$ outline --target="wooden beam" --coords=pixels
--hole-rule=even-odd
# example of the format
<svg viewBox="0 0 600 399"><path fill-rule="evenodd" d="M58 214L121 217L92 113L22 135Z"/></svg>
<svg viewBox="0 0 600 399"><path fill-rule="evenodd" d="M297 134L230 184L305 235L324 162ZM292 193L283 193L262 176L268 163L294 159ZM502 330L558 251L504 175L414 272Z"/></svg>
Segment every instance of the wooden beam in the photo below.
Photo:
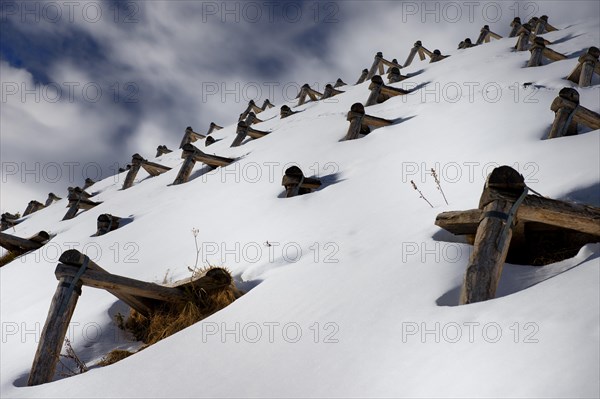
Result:
<svg viewBox="0 0 600 399"><path fill-rule="evenodd" d="M59 197L54 194L55 193L50 192L48 195L48 197L44 205L46 207L50 206L53 202L61 200L62 198Z"/></svg>
<svg viewBox="0 0 600 399"><path fill-rule="evenodd" d="M0 232L0 246L15 254L20 255L32 250L35 250L40 248L50 240L50 236L46 231L41 231L36 234L28 238L23 238Z"/></svg>
<svg viewBox="0 0 600 399"><path fill-rule="evenodd" d="M600 129L600 114L599 114L579 105L579 93L574 89L566 87L560 90L559 95L553 102L550 108L556 115L550 131L547 138L549 139L577 133L577 124L580 123L585 125L594 130Z"/></svg>
<svg viewBox="0 0 600 399"><path fill-rule="evenodd" d="M211 122L208 130L206 134L207 136L211 134L211 133L216 130L220 130L224 127L222 127L213 122ZM266 101L268 101L267 99Z"/></svg>
<svg viewBox="0 0 600 399"><path fill-rule="evenodd" d="M367 78L369 72L368 69L363 69L363 70L359 78L356 83L357 85L363 83Z"/></svg>
<svg viewBox="0 0 600 399"><path fill-rule="evenodd" d="M189 180L189 177L196 162L201 162L213 168L226 166L235 161L235 159L206 154L191 144L186 144L183 148L181 157L185 159L176 178L173 183L173 185L183 184Z"/></svg>
<svg viewBox="0 0 600 399"><path fill-rule="evenodd" d="M371 79L371 83L369 87L371 91L370 95L365 104L365 106L369 106L381 103L394 96L403 95L411 93L411 91L393 87L385 85L381 76L377 75Z"/></svg>
<svg viewBox="0 0 600 399"><path fill-rule="evenodd" d="M23 214L23 216L27 216L28 215L36 212L39 210L44 208L44 205L37 201L35 200L31 200L33 201L30 201L26 209Z"/></svg>

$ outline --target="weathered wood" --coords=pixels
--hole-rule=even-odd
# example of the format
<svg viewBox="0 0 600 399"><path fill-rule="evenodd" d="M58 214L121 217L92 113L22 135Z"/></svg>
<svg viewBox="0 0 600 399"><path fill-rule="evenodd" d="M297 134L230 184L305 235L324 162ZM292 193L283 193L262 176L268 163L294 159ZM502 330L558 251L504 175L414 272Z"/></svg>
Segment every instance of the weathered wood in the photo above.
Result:
<svg viewBox="0 0 600 399"><path fill-rule="evenodd" d="M344 140L350 140L357 139L360 134L367 134L371 132L370 126L376 128L390 125L394 122L385 119L365 114L364 106L360 103L354 103L347 115L347 119L350 123L350 125Z"/></svg>
<svg viewBox="0 0 600 399"><path fill-rule="evenodd" d="M369 72L368 69L363 69L363 70L359 78L356 83L356 84L360 84L366 81L367 77Z"/></svg>
<svg viewBox="0 0 600 399"><path fill-rule="evenodd" d="M470 38L466 38L465 40L460 42L458 46L458 49L464 49L469 48L475 46L472 43Z"/></svg>
<svg viewBox="0 0 600 399"><path fill-rule="evenodd" d="M141 155L137 154L132 155L131 166L127 174L124 182L122 188L124 190L130 188L133 184L136 177L142 165L144 159Z"/></svg>
<svg viewBox="0 0 600 399"><path fill-rule="evenodd" d="M413 61L415 56L418 54L421 61L425 60L426 56L427 56L431 57L433 53L427 49L423 46L421 41L419 40L415 42L413 47L409 53L408 57L403 66L404 67L406 67L410 65Z"/></svg>
<svg viewBox="0 0 600 399"><path fill-rule="evenodd" d="M94 184L95 184L95 181L90 178L86 178L84 182L83 190L84 188L84 190L88 188Z"/></svg>
<svg viewBox="0 0 600 399"><path fill-rule="evenodd" d="M45 206L39 202L35 200L31 200L33 201L30 201L23 214L23 216L26 216L36 212L39 210L44 208Z"/></svg>
<svg viewBox="0 0 600 399"><path fill-rule="evenodd" d="M555 118L547 138L549 139L569 135L577 134L577 124L580 123L585 125L594 130L600 129L600 114L599 114L579 105L579 94L575 89L569 88L564 88L559 91L559 96L555 99L551 105L551 110L555 112Z"/></svg>
<svg viewBox="0 0 600 399"><path fill-rule="evenodd" d="M170 153L173 151L169 149L164 145L159 145L157 148L156 158L157 157L158 157L168 153Z"/></svg>
<svg viewBox="0 0 600 399"><path fill-rule="evenodd" d="M519 17L515 17L511 23L510 25L511 29L508 38L516 37L518 31L521 26L521 20Z"/></svg>
<svg viewBox="0 0 600 399"><path fill-rule="evenodd" d="M534 33L537 35L541 34L545 32L550 32L558 30L558 29L548 23L548 16L546 15L542 15L537 21L536 25L535 26Z"/></svg>
<svg viewBox="0 0 600 399"><path fill-rule="evenodd" d="M593 75L595 73L600 75L600 60L599 62L600 50L596 47L590 47L586 52L579 57L578 64L572 72L567 77L567 79L572 81L582 87L586 87L591 86Z"/></svg>
<svg viewBox="0 0 600 399"><path fill-rule="evenodd" d="M531 39L531 26L527 23L521 26L517 31L516 35L518 38L515 48L518 51L526 51L529 47L529 43Z"/></svg>
<svg viewBox="0 0 600 399"><path fill-rule="evenodd" d="M306 101L306 97L308 97L313 101L318 101L323 95L323 94L311 88L308 84L304 84L296 98L298 99L298 106L303 105Z"/></svg>
<svg viewBox="0 0 600 399"><path fill-rule="evenodd" d="M0 220L0 231L3 231L11 227L13 227L21 222L19 214L14 215L7 212L1 215Z"/></svg>
<svg viewBox="0 0 600 399"><path fill-rule="evenodd" d="M157 176L170 170L171 170L171 168L157 163L151 162L147 160L144 160L142 164L142 168L149 174L153 177Z"/></svg>
<svg viewBox="0 0 600 399"><path fill-rule="evenodd" d="M205 147L209 147L208 146L215 143L216 141L213 136L208 136L205 140Z"/></svg>
<svg viewBox="0 0 600 399"><path fill-rule="evenodd" d="M460 211L449 211L438 214L434 224L456 235L462 235L475 234L478 226L481 219L482 211L481 209L470 209L472 210Z"/></svg>
<svg viewBox="0 0 600 399"><path fill-rule="evenodd" d="M50 240L50 236L46 231L41 231L31 237L27 238L23 238L0 232L0 246L17 255L23 254L32 250L39 249Z"/></svg>
<svg viewBox="0 0 600 399"><path fill-rule="evenodd" d="M431 55L430 63L432 63L440 61L450 56L448 55L442 55L440 50L439 49L435 49L433 52L432 57Z"/></svg>
<svg viewBox="0 0 600 399"><path fill-rule="evenodd" d="M384 66L395 67L400 69L403 67L397 63L387 60L383 58L382 52L378 52L374 57L374 61L365 79L370 79L378 73L380 75L384 74Z"/></svg>
<svg viewBox="0 0 600 399"><path fill-rule="evenodd" d="M84 198L88 198L92 197L92 195L81 188L79 187L68 187L68 198L71 197L71 198L75 196Z"/></svg>
<svg viewBox="0 0 600 399"><path fill-rule="evenodd" d="M251 127L244 121L239 121L236 132L237 134L232 143L230 147L236 147L240 145L247 136L249 136L253 139L261 138L270 133L270 132L263 131L257 130Z"/></svg>
<svg viewBox="0 0 600 399"><path fill-rule="evenodd" d="M531 57L527 65L528 67L532 67L541 66L544 57L553 61L558 61L566 59L568 57L547 47L546 46L544 39L540 37L536 37L533 44L530 49L531 53Z"/></svg>
<svg viewBox="0 0 600 399"><path fill-rule="evenodd" d="M256 116L253 112L249 112L245 120L245 122L249 125L251 125L255 123L260 123L264 121L260 119L256 117Z"/></svg>
<svg viewBox="0 0 600 399"><path fill-rule="evenodd" d="M338 78L335 83L333 87L336 88L347 85L341 78Z"/></svg>
<svg viewBox="0 0 600 399"><path fill-rule="evenodd" d="M298 112L299 111L293 111L287 105L283 105L280 109L280 118L282 119L292 115Z"/></svg>
<svg viewBox="0 0 600 399"><path fill-rule="evenodd" d="M491 40L491 38L500 39L503 37L491 31L490 30L489 25L483 25L485 26L481 29L480 34L476 42L476 45L480 45L484 43L489 43Z"/></svg>
<svg viewBox="0 0 600 399"><path fill-rule="evenodd" d="M48 195L48 197L44 205L46 207L50 206L53 202L61 200L62 198L59 197L54 194L55 193L50 192Z"/></svg>
<svg viewBox="0 0 600 399"><path fill-rule="evenodd" d="M220 130L224 128L220 126L213 122L211 122L208 130L206 134L207 136L211 134L212 132L216 130ZM268 102L268 99L265 101Z"/></svg>
<svg viewBox="0 0 600 399"><path fill-rule="evenodd" d="M371 91L370 95L365 104L365 106L368 106L376 104L381 103L394 96L401 95L409 94L411 91L406 90L385 85L380 75L376 75L371 79L371 83L369 87Z"/></svg>
<svg viewBox="0 0 600 399"><path fill-rule="evenodd" d="M101 204L103 202L95 202L86 198L84 194L86 192L77 187L72 189L69 194L68 199L68 206L69 208L62 220L67 220L71 219L76 216L77 212L81 209L87 210Z"/></svg>
<svg viewBox="0 0 600 399"><path fill-rule="evenodd" d="M470 258L465 275L460 297L460 304L468 304L483 301L494 298L512 236L512 224L505 229L506 220L519 196L523 193L525 186L523 177L513 169L507 166L503 166L495 169L489 176L480 201L480 208L483 212L483 217L477 228L473 252ZM497 193L502 193L501 197L494 196Z"/></svg>
<svg viewBox="0 0 600 399"><path fill-rule="evenodd" d="M342 94L343 92L344 91L336 90L331 84L327 84L325 87L325 89L321 98L321 99L325 99L330 98L339 94Z"/></svg>
<svg viewBox="0 0 600 399"><path fill-rule="evenodd" d="M254 112L256 114L263 112L266 108L274 107L273 106L269 101L267 98L263 104L263 107L259 107L255 104L254 100L250 100L246 109L240 116L238 121L242 121L246 119L246 118L250 112Z"/></svg>
<svg viewBox="0 0 600 399"><path fill-rule="evenodd" d="M390 84L399 82L404 80L408 78L408 77L401 74L399 69L395 67L391 68L388 74L388 81Z"/></svg>
<svg viewBox="0 0 600 399"><path fill-rule="evenodd" d="M226 166L235 161L235 159L206 154L191 144L186 144L183 148L181 158L185 159L185 160L173 184L176 185L184 183L188 181L194 166L196 162L201 162L212 168Z"/></svg>
<svg viewBox="0 0 600 399"><path fill-rule="evenodd" d="M181 148L186 144L195 142L198 140L206 138L206 136L202 134L195 132L191 126L188 126L185 131L181 142L179 148Z"/></svg>
<svg viewBox="0 0 600 399"><path fill-rule="evenodd" d="M100 236L117 229L120 225L121 218L110 214L100 214L97 219L97 229L96 236Z"/></svg>
<svg viewBox="0 0 600 399"><path fill-rule="evenodd" d="M269 108L271 108L275 106L271 103L270 103L269 99L265 99L261 108L263 111Z"/></svg>
<svg viewBox="0 0 600 399"><path fill-rule="evenodd" d="M54 375L65 337L81 291L81 281L75 280L74 276L64 276L59 279L59 282L51 303L34 358L31 370L28 379L28 386L33 386L43 384L51 381Z"/></svg>
<svg viewBox="0 0 600 399"><path fill-rule="evenodd" d="M293 166L286 169L285 173L282 179L282 184L286 190L286 198L309 193L321 186L321 180L314 178L310 178L304 177L303 173L300 168L296 166Z"/></svg>

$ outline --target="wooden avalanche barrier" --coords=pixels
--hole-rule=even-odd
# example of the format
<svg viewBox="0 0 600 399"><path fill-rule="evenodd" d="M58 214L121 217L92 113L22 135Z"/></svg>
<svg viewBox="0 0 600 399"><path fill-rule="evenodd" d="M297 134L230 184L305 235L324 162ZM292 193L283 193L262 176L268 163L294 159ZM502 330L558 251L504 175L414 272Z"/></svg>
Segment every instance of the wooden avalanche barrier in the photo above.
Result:
<svg viewBox="0 0 600 399"><path fill-rule="evenodd" d="M539 37L535 37L534 44L530 47L531 57L526 67L535 67L543 65L543 58L546 58L552 61L559 61L567 59L567 56L559 53L547 47L545 43L543 38Z"/></svg>
<svg viewBox="0 0 600 399"><path fill-rule="evenodd" d="M236 147L240 145L247 136L249 136L253 139L261 138L270 133L270 132L263 131L257 130L251 127L244 121L239 121L237 127L236 134L237 134L232 143L230 147Z"/></svg>
<svg viewBox="0 0 600 399"><path fill-rule="evenodd" d="M13 227L21 222L20 217L18 214L14 215L7 212L1 215L0 220L0 231L3 231L11 227Z"/></svg>
<svg viewBox="0 0 600 399"><path fill-rule="evenodd" d="M534 31L535 34L538 35L542 34L546 32L550 32L558 30L558 29L551 25L548 21L548 16L546 15L542 15L537 21Z"/></svg>
<svg viewBox="0 0 600 399"><path fill-rule="evenodd" d="M280 118L282 119L292 115L298 113L298 111L292 111L290 107L286 105L282 105L280 109Z"/></svg>
<svg viewBox="0 0 600 399"><path fill-rule="evenodd" d="M206 134L207 136L211 134L213 131L218 130L224 129L223 128L223 127L216 124L217 123L211 122L209 126L209 128ZM265 101L268 102L268 100ZM270 106L270 103L269 104Z"/></svg>
<svg viewBox="0 0 600 399"><path fill-rule="evenodd" d="M374 57L374 61L365 79L370 79L377 74L382 75L385 73L384 66L402 68L402 66L397 63L384 59L382 52L378 52Z"/></svg>
<svg viewBox="0 0 600 399"><path fill-rule="evenodd" d="M50 382L53 378L70 321L84 286L104 289L144 316L150 316L167 304L184 305L190 302L201 302L203 293L218 291L231 286L233 283L230 275L222 269L216 268L201 277L194 280L186 279L174 286L169 287L137 280L109 273L77 250L68 250L61 255L55 273L58 283L41 335L28 380L28 385L32 386Z"/></svg>
<svg viewBox="0 0 600 399"><path fill-rule="evenodd" d="M350 125L344 140L353 140L358 138L360 134L369 134L371 131L370 126L376 128L390 125L394 122L384 119L365 114L364 106L360 103L354 103L347 115L347 119L350 123Z"/></svg>
<svg viewBox="0 0 600 399"><path fill-rule="evenodd" d="M185 159L177 176L173 184L174 185L182 184L188 181L196 162L201 162L213 168L224 166L226 166L235 161L235 159L227 158L214 155L206 154L191 144L186 144L183 148L181 158Z"/></svg>
<svg viewBox="0 0 600 399"><path fill-rule="evenodd" d="M205 140L205 147L209 147L208 146L215 143L216 141L213 136L208 136Z"/></svg>
<svg viewBox="0 0 600 399"><path fill-rule="evenodd" d="M50 192L48 195L48 197L44 205L46 207L50 206L53 202L61 200L62 198L59 197L54 194L55 193Z"/></svg>
<svg viewBox="0 0 600 399"><path fill-rule="evenodd" d="M35 200L31 200L33 201L30 201L23 214L23 217L38 211L39 210L44 208L45 206L39 202Z"/></svg>
<svg viewBox="0 0 600 399"><path fill-rule="evenodd" d="M170 153L173 151L169 149L164 145L159 145L157 148L157 152L155 157L158 157L168 153Z"/></svg>
<svg viewBox="0 0 600 399"><path fill-rule="evenodd" d="M579 85L579 87L586 87L591 86L594 73L600 75L600 63L599 59L600 53L600 49L596 47L590 47L586 52L579 57L578 64L568 76L567 79Z"/></svg>
<svg viewBox="0 0 600 399"><path fill-rule="evenodd" d="M79 187L71 188L70 186L69 190L68 201L68 210L62 220L67 220L71 219L76 216L80 209L88 210L96 206L101 204L103 202L95 202L89 199L90 195Z"/></svg>
<svg viewBox="0 0 600 399"><path fill-rule="evenodd" d="M499 40L503 37L491 31L490 30L489 25L483 25L485 26L481 29L480 34L476 42L476 46L484 43L488 43L491 41L491 37L492 38Z"/></svg>
<svg viewBox="0 0 600 399"><path fill-rule="evenodd" d="M249 125L255 124L256 123L260 123L264 121L260 119L252 112L249 112L245 120L245 122Z"/></svg>
<svg viewBox="0 0 600 399"><path fill-rule="evenodd" d="M121 218L110 214L101 214L97 219L97 227L96 236L101 236L120 227Z"/></svg>
<svg viewBox="0 0 600 399"><path fill-rule="evenodd" d="M341 94L345 92L335 89L331 84L327 84L325 87L325 89L321 98L321 99L325 99L333 97L339 94Z"/></svg>
<svg viewBox="0 0 600 399"><path fill-rule="evenodd" d="M421 61L425 60L426 56L430 57L431 58L433 54L432 52L425 48L420 40L419 40L415 42L413 47L410 52L408 57L403 66L405 68L411 64L414 59L414 57L418 54Z"/></svg>
<svg viewBox="0 0 600 399"><path fill-rule="evenodd" d="M387 75L388 79L388 83L390 84L399 82L404 80L408 78L408 77L401 74L399 69L395 67L392 68L391 67Z"/></svg>
<svg viewBox="0 0 600 399"><path fill-rule="evenodd" d="M285 173L282 179L282 186L284 186L286 190L286 198L288 198L313 192L313 191L321 186L321 181L316 178L312 178L304 177L303 173L300 168L296 166L293 166L286 169Z"/></svg>
<svg viewBox="0 0 600 399"><path fill-rule="evenodd" d="M123 190L127 189L131 187L141 167L153 177L157 176L170 170L172 168L161 165L157 163L151 162L145 159L140 155L136 153L132 157L131 166L127 174L124 182L122 188Z"/></svg>
<svg viewBox="0 0 600 399"><path fill-rule="evenodd" d="M384 102L385 101L392 97L400 95L405 95L411 93L411 91L393 87L385 85L380 75L375 75L371 80L369 88L371 92L369 97L366 102L365 106L369 106Z"/></svg>
<svg viewBox="0 0 600 399"><path fill-rule="evenodd" d="M94 184L95 184L95 181L90 178L86 178L84 184L83 188L84 190L88 188Z"/></svg>
<svg viewBox="0 0 600 399"><path fill-rule="evenodd" d="M270 102L267 98L263 103L262 107L258 107L255 103L254 100L250 100L246 109L239 117L239 121L243 121L247 116L249 112L253 112L256 114L260 113L269 108L275 107Z"/></svg>
<svg viewBox="0 0 600 399"><path fill-rule="evenodd" d="M440 61L450 56L448 55L442 55L440 50L439 49L435 49L433 52L432 57L431 55L430 63L432 63Z"/></svg>
<svg viewBox="0 0 600 399"><path fill-rule="evenodd" d="M511 167L503 166L495 169L488 178L477 209L462 211L445 212L438 215L435 224L455 234L464 235L474 235L474 248L468 264L461 292L460 304L474 303L494 298L497 287L513 236L527 248L530 241L547 232L554 234L557 229L567 232L566 237L576 237L577 243L581 245L590 242L600 241L600 208L554 200L534 195L527 195L528 190L521 175Z"/></svg>
<svg viewBox="0 0 600 399"><path fill-rule="evenodd" d="M304 84L296 98L298 99L298 106L302 105L306 102L306 98L309 97L311 101L318 101L323 95L323 94L311 88L308 84Z"/></svg>
<svg viewBox="0 0 600 399"><path fill-rule="evenodd" d="M333 87L336 88L347 85L341 78L338 78L336 82Z"/></svg>
<svg viewBox="0 0 600 399"><path fill-rule="evenodd" d="M569 88L564 88L559 91L559 96L555 98L551 105L551 110L555 112L555 118L547 138L550 139L564 136L577 134L577 124L580 123L594 130L600 129L600 114L599 114L579 105L579 94L575 89Z"/></svg>
<svg viewBox="0 0 600 399"><path fill-rule="evenodd" d="M511 23L510 25L511 29L511 30L508 37L511 38L516 37L519 30L521 26L521 20L519 17L515 17Z"/></svg>
<svg viewBox="0 0 600 399"><path fill-rule="evenodd" d="M51 237L46 231L41 231L36 234L28 238L22 238L4 233L0 232L0 246L16 255L21 255L33 250L39 249L49 241Z"/></svg>
<svg viewBox="0 0 600 399"><path fill-rule="evenodd" d="M472 47L474 47L474 43L473 45L470 38L466 38L465 40L460 42L458 46L458 49L464 49Z"/></svg>
<svg viewBox="0 0 600 399"><path fill-rule="evenodd" d="M356 84L360 84L366 81L367 79L368 73L369 73L368 69L364 68L359 78L356 83Z"/></svg>
<svg viewBox="0 0 600 399"><path fill-rule="evenodd" d="M179 148L181 148L186 144L193 143L197 141L198 140L206 138L206 135L205 135L195 132L191 126L188 126L185 131L184 135L180 144Z"/></svg>

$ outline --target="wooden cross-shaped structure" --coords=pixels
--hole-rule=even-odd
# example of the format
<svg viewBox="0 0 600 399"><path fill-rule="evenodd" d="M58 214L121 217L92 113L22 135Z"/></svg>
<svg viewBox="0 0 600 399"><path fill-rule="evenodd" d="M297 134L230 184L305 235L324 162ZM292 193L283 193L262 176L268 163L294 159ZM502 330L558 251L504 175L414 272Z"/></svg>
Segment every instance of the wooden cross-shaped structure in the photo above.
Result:
<svg viewBox="0 0 600 399"><path fill-rule="evenodd" d="M387 126L391 125L393 122L389 120L365 114L364 106L360 103L356 103L351 106L351 110L347 113L347 119L350 123L349 127L344 140L353 140L359 138L360 133L361 134L365 135L371 133L371 127L375 128Z"/></svg>
<svg viewBox="0 0 600 399"><path fill-rule="evenodd" d="M70 187L68 198L68 210L64 216L62 220L67 220L71 219L76 216L80 209L88 210L96 206L101 204L103 202L96 202L89 199L90 195L79 187L72 188Z"/></svg>
<svg viewBox="0 0 600 399"><path fill-rule="evenodd" d="M381 103L394 96L410 94L411 92L410 90L406 90L385 85L381 76L376 75L371 79L371 83L369 87L370 91L370 94L365 105L365 106L369 106Z"/></svg>
<svg viewBox="0 0 600 399"><path fill-rule="evenodd" d="M484 25L480 32L480 34L476 42L476 46L484 43L488 43L491 41L491 37L492 38L499 40L503 37L495 33L490 30L489 25Z"/></svg>
<svg viewBox="0 0 600 399"><path fill-rule="evenodd" d="M433 54L432 52L425 48L420 40L417 40L414 44L414 45L409 54L403 66L405 68L411 64L414 59L414 57L418 54L421 61L425 60L426 56L430 57L431 58Z"/></svg>
<svg viewBox="0 0 600 399"><path fill-rule="evenodd" d="M226 166L235 161L235 159L228 158L207 154L203 152L191 144L186 144L183 148L181 157L184 161L173 183L175 185L186 183L188 181L196 162L201 162L212 168Z"/></svg>
<svg viewBox="0 0 600 399"><path fill-rule="evenodd" d="M50 206L53 202L61 200L62 198L59 197L54 194L55 193L50 192L48 195L48 197L44 205L46 207Z"/></svg>
<svg viewBox="0 0 600 399"><path fill-rule="evenodd" d="M586 52L579 57L578 64L574 69L567 77L567 79L579 85L579 87L586 87L591 86L594 73L600 76L600 60L599 62L600 50L598 47L590 47Z"/></svg>
<svg viewBox="0 0 600 399"><path fill-rule="evenodd" d="M308 84L304 84L301 88L300 91L296 97L298 100L298 106L302 105L306 102L306 98L309 97L311 101L318 101L323 95L323 94L311 88Z"/></svg>
<svg viewBox="0 0 600 399"><path fill-rule="evenodd" d="M567 56L564 55L553 50L546 46L544 38L539 37L534 38L534 44L530 48L531 56L528 62L527 67L535 67L543 65L543 58L551 59L549 60L553 61L559 61L567 59Z"/></svg>
<svg viewBox="0 0 600 399"><path fill-rule="evenodd" d="M96 236L101 236L120 227L121 218L110 214L100 214L97 219L97 227Z"/></svg>
<svg viewBox="0 0 600 399"><path fill-rule="evenodd" d="M0 220L0 231L3 231L11 227L13 227L21 222L19 213L14 215L7 212L6 212L1 215Z"/></svg>
<svg viewBox="0 0 600 399"><path fill-rule="evenodd" d="M550 139L564 136L577 134L577 124L580 123L587 126L593 130L600 129L600 114L599 114L579 105L579 93L575 89L566 87L560 90L558 97L555 98L551 105L551 110L555 112L555 118L547 138Z"/></svg>
<svg viewBox="0 0 600 399"><path fill-rule="evenodd" d="M300 111L293 111L289 106L285 105L282 105L280 109L280 118L282 119L297 113Z"/></svg>
<svg viewBox="0 0 600 399"><path fill-rule="evenodd" d="M551 25L548 21L548 16L546 15L542 15L537 21L537 22L535 26L534 33L537 35L547 32L557 31L558 29Z"/></svg>
<svg viewBox="0 0 600 399"><path fill-rule="evenodd" d="M333 97L339 94L345 93L342 91L338 90L333 86L331 84L327 84L325 87L325 89L322 96L321 95L321 99L325 99Z"/></svg>
<svg viewBox="0 0 600 399"><path fill-rule="evenodd" d="M299 167L295 166L287 168L282 179L282 186L284 186L286 191L286 198L288 198L313 192L313 191L321 186L321 182L318 178L305 177Z"/></svg>
<svg viewBox="0 0 600 399"><path fill-rule="evenodd" d="M124 182L122 188L124 190L130 188L133 184L136 177L141 167L153 177L157 176L170 170L172 168L165 166L161 165L157 163L151 162L145 159L140 155L136 153L132 157L131 166L127 174Z"/></svg>
<svg viewBox="0 0 600 399"><path fill-rule="evenodd" d="M173 151L169 149L164 145L159 145L157 148L156 158L157 157L158 157L168 153L170 153Z"/></svg>
<svg viewBox="0 0 600 399"><path fill-rule="evenodd" d="M383 56L382 52L378 52L374 57L374 61L372 65L367 74L366 79L370 79L377 74L382 75L385 73L384 66L402 68L402 66L397 63L390 61L386 60Z"/></svg>
<svg viewBox="0 0 600 399"><path fill-rule="evenodd" d="M251 127L244 121L239 121L237 127L236 132L236 136L230 147L236 147L240 145L247 136L249 136L253 139L261 138L270 133L270 132L258 130Z"/></svg>

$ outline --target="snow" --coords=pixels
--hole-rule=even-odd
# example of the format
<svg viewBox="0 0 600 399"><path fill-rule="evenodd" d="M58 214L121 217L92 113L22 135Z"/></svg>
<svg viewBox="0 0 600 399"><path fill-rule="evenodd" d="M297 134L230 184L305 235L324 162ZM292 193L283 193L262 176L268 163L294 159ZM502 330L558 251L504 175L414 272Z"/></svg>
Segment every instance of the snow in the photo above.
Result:
<svg viewBox="0 0 600 399"><path fill-rule="evenodd" d="M231 149L235 124L213 133L218 141L205 152L241 159L227 167L211 171L197 163L189 183L171 186L182 162L180 150L151 160L174 168L152 179L141 169L133 188L120 191L125 173L102 180L88 189L102 204L64 222L66 198L34 214L15 228L14 234L25 238L43 229L56 235L48 245L0 269L0 309L2 320L0 397L326 397L600 397L600 349L599 244L585 245L576 257L542 267L506 264L496 300L457 307L457 294L472 248L460 238L441 231L432 223L441 211L476 208L487 173L503 163L519 169L530 187L552 198L566 198L599 205L600 139L598 131L543 141L553 119L549 106L561 88L575 86L563 78L576 66L578 53L600 41L597 19L547 34L554 50L569 55L569 59L536 68L524 68L531 53L510 51L517 39L502 39L474 48L449 52L453 56L435 64L416 61L402 73L422 72L393 86L407 88L423 85L418 92L366 108L368 114L401 121L355 141L340 142L347 129L346 113L353 103L367 101L369 82L340 88L346 92L326 101L307 103L294 109L302 112L280 120L279 105L260 114L255 128L273 133ZM192 228L199 229L202 265L225 265L248 293L224 310L116 364L35 387L24 387L55 285L54 268L61 252L75 246L112 273L147 281L187 278L196 258ZM115 327L112 317L128 308L105 291L84 287L69 332L74 349L84 362L92 365L113 349L139 347ZM289 163L297 163L307 175L319 175L325 186L313 194L283 199L280 178ZM97 216L104 213L133 218L132 222L104 236L94 237ZM598 77L592 87L579 90L582 105L596 112L600 107ZM446 206L428 171L434 166L450 204ZM431 209L413 189L411 179L434 205ZM355 77L341 77L351 83Z"/></svg>

